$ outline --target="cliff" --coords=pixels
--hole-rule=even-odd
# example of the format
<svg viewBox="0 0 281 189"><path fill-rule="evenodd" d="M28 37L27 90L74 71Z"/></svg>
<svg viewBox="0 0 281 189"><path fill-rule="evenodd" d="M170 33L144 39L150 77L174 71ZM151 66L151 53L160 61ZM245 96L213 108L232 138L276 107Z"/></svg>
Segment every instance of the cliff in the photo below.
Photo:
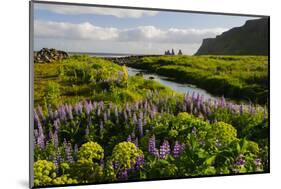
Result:
<svg viewBox="0 0 281 189"><path fill-rule="evenodd" d="M216 38L211 38L203 39L202 45L194 55L268 55L268 34L269 30L268 28L268 24L269 18L260 18L262 19L248 20L242 27L236 27L224 32L220 35L216 36Z"/></svg>

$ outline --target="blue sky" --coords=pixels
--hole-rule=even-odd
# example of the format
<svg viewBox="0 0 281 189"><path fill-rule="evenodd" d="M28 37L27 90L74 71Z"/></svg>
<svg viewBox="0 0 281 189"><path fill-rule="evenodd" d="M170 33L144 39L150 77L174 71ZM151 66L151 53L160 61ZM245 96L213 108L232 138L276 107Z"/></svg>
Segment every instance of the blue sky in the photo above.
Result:
<svg viewBox="0 0 281 189"><path fill-rule="evenodd" d="M199 47L203 38L213 37L231 28L243 25L247 19L256 19L252 17L218 15L160 11L138 10L94 7L90 7L63 5L39 4L35 4L34 17L35 21L34 30L34 41L35 51L45 47L56 48L68 51L83 52L97 52L120 53L149 54L161 54L167 49L175 48L175 50L182 49L184 54L194 54Z"/></svg>

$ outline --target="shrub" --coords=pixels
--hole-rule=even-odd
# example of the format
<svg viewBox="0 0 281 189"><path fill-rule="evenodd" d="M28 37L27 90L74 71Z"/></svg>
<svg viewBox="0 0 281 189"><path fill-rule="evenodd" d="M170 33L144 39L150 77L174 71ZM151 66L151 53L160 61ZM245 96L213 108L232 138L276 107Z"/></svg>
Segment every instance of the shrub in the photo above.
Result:
<svg viewBox="0 0 281 189"><path fill-rule="evenodd" d="M51 81L49 82L48 82L44 92L45 103L48 104L55 106L59 103L60 93L60 85L58 83Z"/></svg>

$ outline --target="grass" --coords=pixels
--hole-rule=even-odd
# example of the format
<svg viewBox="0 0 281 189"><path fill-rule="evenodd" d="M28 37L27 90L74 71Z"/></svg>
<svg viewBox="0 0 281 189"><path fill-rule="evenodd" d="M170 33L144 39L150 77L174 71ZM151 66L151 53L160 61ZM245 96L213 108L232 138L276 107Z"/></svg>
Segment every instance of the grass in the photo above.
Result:
<svg viewBox="0 0 281 189"><path fill-rule="evenodd" d="M268 58L265 56L162 56L158 57L146 57L134 60L130 66L137 68L145 69L155 73L174 78L177 82L181 82L193 84L205 89L211 93L235 99L241 99L255 103L264 104L268 103Z"/></svg>
<svg viewBox="0 0 281 189"><path fill-rule="evenodd" d="M123 67L101 58L90 57L85 55L75 55L64 60L47 64L34 64L35 75L34 80L34 96L35 108L39 105L46 108L49 104L54 107L67 103L73 104L84 99L95 100L101 100L118 104L129 102L133 102L144 98L148 89L150 90L157 91L161 94L175 93L173 91L157 82L150 80L146 80L140 76L135 76L131 77L127 75L127 70Z"/></svg>

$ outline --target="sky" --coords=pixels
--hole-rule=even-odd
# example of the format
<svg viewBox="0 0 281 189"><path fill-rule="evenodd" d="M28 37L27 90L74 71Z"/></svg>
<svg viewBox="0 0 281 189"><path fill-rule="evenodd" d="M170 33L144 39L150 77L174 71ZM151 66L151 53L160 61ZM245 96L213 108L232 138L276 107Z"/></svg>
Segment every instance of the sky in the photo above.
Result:
<svg viewBox="0 0 281 189"><path fill-rule="evenodd" d="M231 28L242 26L246 20L257 19L252 17L236 16L204 14L181 12L142 10L114 8L65 5L35 3L34 8L34 49L39 50L45 47L50 48L54 48L70 52L118 53L133 54L163 54L164 51L174 49L176 53L180 48L184 54L194 54L200 46L204 38L212 38Z"/></svg>

